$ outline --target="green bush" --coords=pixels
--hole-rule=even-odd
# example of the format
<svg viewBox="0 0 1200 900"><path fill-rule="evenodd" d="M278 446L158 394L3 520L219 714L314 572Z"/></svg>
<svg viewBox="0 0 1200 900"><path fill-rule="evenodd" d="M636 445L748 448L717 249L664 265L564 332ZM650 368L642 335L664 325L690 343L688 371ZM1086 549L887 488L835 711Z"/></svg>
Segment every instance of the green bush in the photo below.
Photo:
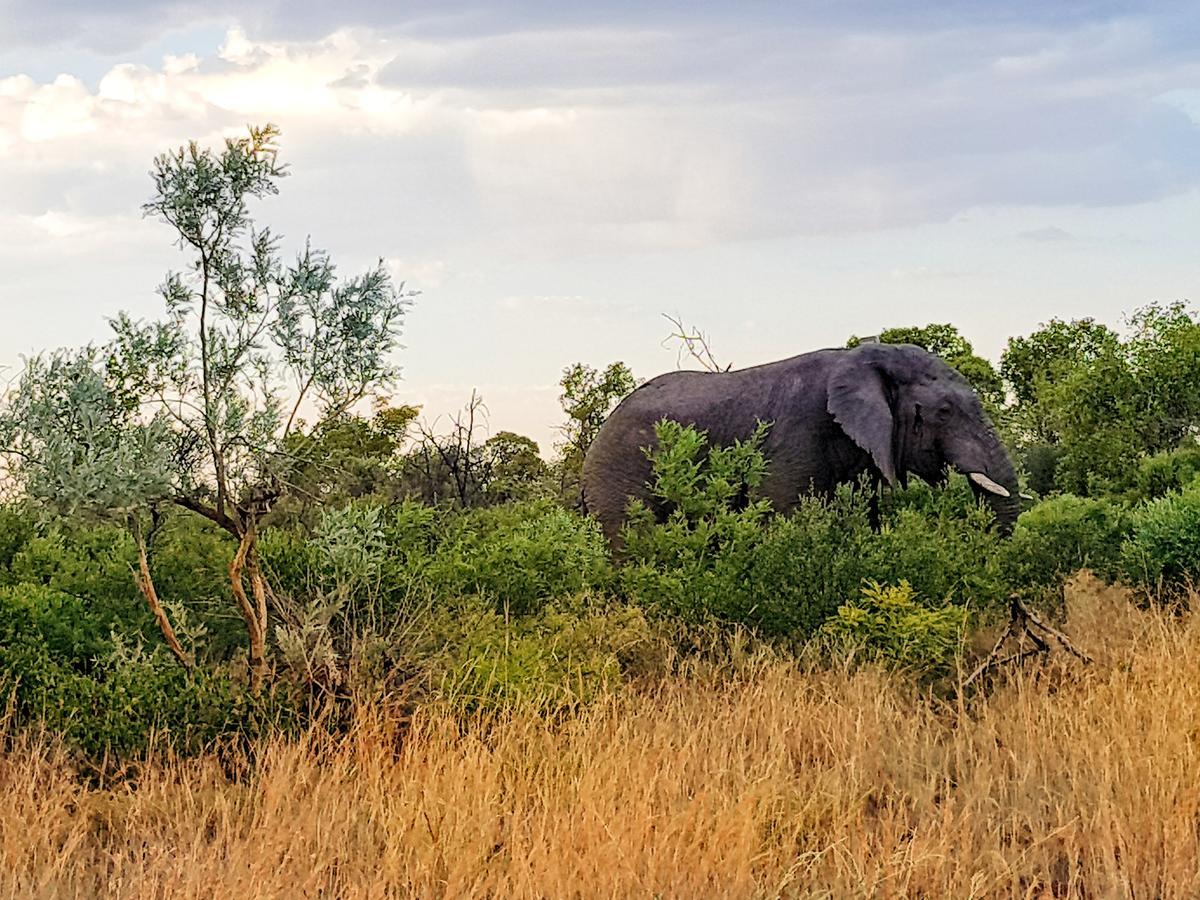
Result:
<svg viewBox="0 0 1200 900"><path fill-rule="evenodd" d="M23 504L8 503L0 505L0 585L12 583L11 569L13 560L17 553L21 551L36 532L36 521L32 511Z"/></svg>
<svg viewBox="0 0 1200 900"><path fill-rule="evenodd" d="M40 527L13 555L3 581L8 584L41 584L52 590L86 598L91 611L115 627L118 623L139 628L151 622L133 581L131 566L136 563L136 551L132 540L124 530L110 525L58 520Z"/></svg>
<svg viewBox="0 0 1200 900"><path fill-rule="evenodd" d="M250 696L242 686L222 675L187 672L163 651L144 653L140 644L130 645L112 634L106 640L96 640L85 601L41 585L21 585L0 590L0 696L13 702L17 725L42 725L90 758L131 759L150 749L152 739L181 752L195 752L225 734L252 736L268 728L295 722L296 711L284 695Z"/></svg>
<svg viewBox="0 0 1200 900"><path fill-rule="evenodd" d="M94 668L97 659L111 652L114 623L107 615L97 612L82 598L39 584L21 584L0 588L0 673L27 682L36 681L42 664L51 661L72 671L87 672Z"/></svg>
<svg viewBox="0 0 1200 900"><path fill-rule="evenodd" d="M745 564L731 570L722 562L718 569L725 577L712 609L721 619L749 626L766 635L794 635L805 637L814 634L845 597L857 591L868 571L869 549L878 536L871 531L867 495L845 486L831 499L804 496L789 517L770 517L757 542L748 541Z"/></svg>
<svg viewBox="0 0 1200 900"><path fill-rule="evenodd" d="M1159 599L1170 599L1196 583L1200 575L1200 489L1192 489L1181 493L1172 494L1140 505L1132 513L1132 533L1121 550L1120 569L1126 579Z"/></svg>
<svg viewBox="0 0 1200 900"><path fill-rule="evenodd" d="M293 727L299 720L295 705L283 694L253 695L241 684L219 674L199 672L190 675L163 652L141 659L108 662L89 677L52 668L37 690L18 690L18 704L28 720L38 722L91 759L130 760L141 756L154 746L171 748L174 752L197 753L227 735L249 740L272 729Z"/></svg>
<svg viewBox="0 0 1200 900"><path fill-rule="evenodd" d="M894 586L885 586L872 582L863 587L859 598L838 608L837 613L824 624L822 632L843 649L852 650L870 660L898 666L927 675L943 674L949 670L959 652L967 620L967 610L952 603L933 608L922 605L912 587L905 580Z"/></svg>
<svg viewBox="0 0 1200 900"><path fill-rule="evenodd" d="M228 533L198 516L184 512L168 513L164 524L155 535L150 548L150 563L159 596L168 609L177 632L183 630L185 620L195 622L193 640L187 642L199 665L206 666L245 656L246 634L243 621L237 613L229 581L228 566L236 550L236 544ZM155 645L162 639L151 624L142 630L148 644Z"/></svg>
<svg viewBox="0 0 1200 900"><path fill-rule="evenodd" d="M1022 468L1027 476L1029 488L1039 496L1047 495L1057 490L1057 469L1064 452L1061 446L1048 443L1035 443L1025 448L1021 460Z"/></svg>
<svg viewBox="0 0 1200 900"><path fill-rule="evenodd" d="M639 609L606 601L593 595L582 594L559 598L542 606L535 614L519 617L504 616L482 597L464 597L436 610L424 637L426 666L438 696L468 711L524 702L549 710L588 701L619 686L626 671L645 665L655 646L654 633Z"/></svg>
<svg viewBox="0 0 1200 900"><path fill-rule="evenodd" d="M922 483L895 493L878 534L870 536L863 550L863 579L884 584L896 584L906 580L918 596L934 601L970 602L978 608L1002 604L1011 584L1001 560L1005 542L993 527L993 513L976 499L965 478L955 475L945 488L933 488Z"/></svg>
<svg viewBox="0 0 1200 900"><path fill-rule="evenodd" d="M658 448L652 457L653 489L657 499L670 510L661 523L646 504L633 502L623 534L627 563L620 571L621 586L629 598L648 609L694 624L713 617L749 625L773 633L787 633L806 622L815 628L824 617L808 608L807 597L797 594L812 585L836 592L837 576L849 557L837 548L867 526L866 507L845 491L837 506L806 498L791 519L773 519L768 502L753 499L767 468L761 447L767 429L761 425L747 441L708 450L704 433L666 420L657 424ZM859 575L855 569L849 577L856 586Z"/></svg>
<svg viewBox="0 0 1200 900"><path fill-rule="evenodd" d="M603 587L610 577L607 547L596 523L545 500L462 512L450 521L424 576L435 597L450 597L476 593L489 599L497 611L518 615L535 613L553 598L568 596L589 588Z"/></svg>
<svg viewBox="0 0 1200 900"><path fill-rule="evenodd" d="M1005 547L1004 566L1014 589L1037 591L1060 589L1066 578L1080 569L1090 569L1099 576L1111 581L1118 576L1122 541L1129 535L1130 523L1128 512L1124 506L1101 499L1063 495L1039 503L1019 517L1010 542Z"/></svg>
<svg viewBox="0 0 1200 900"><path fill-rule="evenodd" d="M1133 477L1132 491L1135 498L1151 500L1185 489L1200 476L1200 446L1192 445L1144 457L1140 460Z"/></svg>

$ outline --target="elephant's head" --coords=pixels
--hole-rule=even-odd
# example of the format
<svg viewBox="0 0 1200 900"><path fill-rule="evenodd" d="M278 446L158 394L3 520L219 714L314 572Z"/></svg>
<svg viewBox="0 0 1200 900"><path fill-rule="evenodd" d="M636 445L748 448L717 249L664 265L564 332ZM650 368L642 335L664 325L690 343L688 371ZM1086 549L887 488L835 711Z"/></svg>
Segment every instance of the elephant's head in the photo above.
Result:
<svg viewBox="0 0 1200 900"><path fill-rule="evenodd" d="M1016 470L976 394L965 380L938 357L914 345L866 344L845 352L830 374L827 405L836 422L858 446L867 451L884 479L891 485L906 484L910 472L931 483L941 483L951 466L968 477L977 497L982 497L991 505L1001 531L1010 532L1020 509Z"/></svg>

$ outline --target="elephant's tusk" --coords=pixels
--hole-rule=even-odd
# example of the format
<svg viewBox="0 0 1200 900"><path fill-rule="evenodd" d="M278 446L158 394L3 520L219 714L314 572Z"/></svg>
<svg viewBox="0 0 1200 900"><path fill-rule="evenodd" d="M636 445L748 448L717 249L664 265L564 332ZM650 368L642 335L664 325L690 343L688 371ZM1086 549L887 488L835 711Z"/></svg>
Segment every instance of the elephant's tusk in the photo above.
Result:
<svg viewBox="0 0 1200 900"><path fill-rule="evenodd" d="M1020 498L1029 501L1033 501L1037 499L1034 496L1025 492L1022 492L1018 494Z"/></svg>
<svg viewBox="0 0 1200 900"><path fill-rule="evenodd" d="M968 476L973 482L981 488L993 494L1006 498L1011 496L1010 492L1005 488L982 473L978 472L971 472Z"/></svg>

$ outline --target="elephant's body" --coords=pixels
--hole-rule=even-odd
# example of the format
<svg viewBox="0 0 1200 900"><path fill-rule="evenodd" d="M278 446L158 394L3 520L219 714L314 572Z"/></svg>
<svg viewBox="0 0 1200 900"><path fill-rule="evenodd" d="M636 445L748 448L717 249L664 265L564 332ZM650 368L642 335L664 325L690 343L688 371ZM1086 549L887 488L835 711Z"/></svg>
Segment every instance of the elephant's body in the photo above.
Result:
<svg viewBox="0 0 1200 900"><path fill-rule="evenodd" d="M872 345L849 350L820 350L765 365L722 373L679 371L656 377L629 394L609 417L586 454L583 471L584 505L600 522L609 538L615 541L631 498L642 499L661 516L667 511L655 503L650 489L651 463L645 449L656 445L655 424L665 418L705 431L711 445L722 446L750 436L759 421L771 423L763 447L769 466L760 491L780 513L792 509L804 493L831 494L838 485L866 476L873 481L903 482L908 471L930 480L940 480L949 461L965 471L995 472L996 480L1017 492L1011 465L973 393L960 376L935 357L918 348L899 345ZM970 459L948 459L943 441L918 440L927 430L919 401L915 406L915 419L900 406L901 384L891 387L875 375L902 362L924 394L951 394L966 408L967 428L986 447ZM887 423L857 420L881 403L890 419ZM868 393L862 389L875 381L882 386Z"/></svg>

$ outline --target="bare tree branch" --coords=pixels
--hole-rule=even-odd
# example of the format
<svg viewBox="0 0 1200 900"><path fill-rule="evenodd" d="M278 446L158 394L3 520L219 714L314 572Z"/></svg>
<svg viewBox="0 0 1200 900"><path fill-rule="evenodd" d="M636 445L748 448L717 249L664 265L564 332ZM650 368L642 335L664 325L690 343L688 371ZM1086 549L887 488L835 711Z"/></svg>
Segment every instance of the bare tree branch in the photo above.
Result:
<svg viewBox="0 0 1200 900"><path fill-rule="evenodd" d="M707 372L726 372L733 368L731 364L721 367L710 348L708 336L697 329L687 327L680 317L663 313L663 317L671 324L674 329L662 343L665 347L672 341L679 341L678 356L678 364L682 367L685 356L689 356Z"/></svg>
<svg viewBox="0 0 1200 900"><path fill-rule="evenodd" d="M1076 648L1065 634L1047 623L1035 612L1029 609L1016 593L1010 595L1010 620L986 658L963 684L963 688L968 687L990 669L1003 666L1011 662L1020 662L1029 657L1038 654L1047 655L1052 652L1051 645L1042 634L1054 638L1063 649L1086 664L1094 662L1090 656ZM1020 644L1027 640L1033 644L1034 650L1021 649L1001 659L1001 649L1014 636Z"/></svg>

